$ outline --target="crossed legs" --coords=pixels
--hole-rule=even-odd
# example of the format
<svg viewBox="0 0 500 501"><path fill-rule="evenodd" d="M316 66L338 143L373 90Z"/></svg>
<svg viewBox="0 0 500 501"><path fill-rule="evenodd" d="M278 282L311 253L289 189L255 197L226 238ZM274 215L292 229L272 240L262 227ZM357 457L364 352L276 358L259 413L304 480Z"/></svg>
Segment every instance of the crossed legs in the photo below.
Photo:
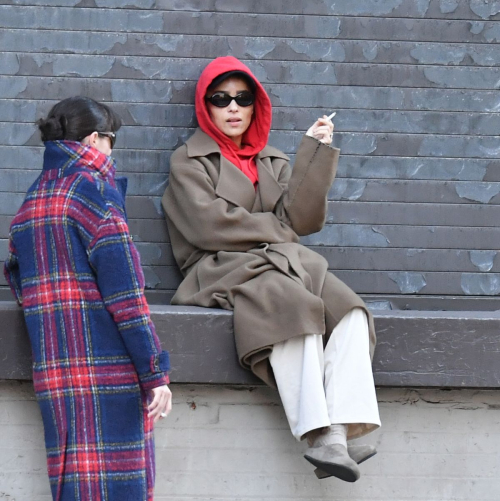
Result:
<svg viewBox="0 0 500 501"><path fill-rule="evenodd" d="M323 347L323 336L314 334L294 337L284 342L274 345L270 360L288 421L293 435L299 440L307 436L311 445L341 444L344 432L344 440L358 437L366 434L380 426L380 421L369 352L368 324L365 312L360 308L355 308L344 316L332 332L326 347ZM331 425L345 425L340 427Z"/></svg>

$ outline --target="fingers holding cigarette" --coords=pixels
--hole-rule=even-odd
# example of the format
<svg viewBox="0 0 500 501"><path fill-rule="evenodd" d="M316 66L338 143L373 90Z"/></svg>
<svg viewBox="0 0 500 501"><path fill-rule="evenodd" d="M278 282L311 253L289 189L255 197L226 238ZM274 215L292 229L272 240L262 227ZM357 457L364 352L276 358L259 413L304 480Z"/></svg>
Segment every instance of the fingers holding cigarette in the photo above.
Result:
<svg viewBox="0 0 500 501"><path fill-rule="evenodd" d="M334 126L331 120L336 114L334 111L332 114L328 116L324 115L317 120L308 130L305 134L316 139L327 145L331 144L333 135Z"/></svg>
<svg viewBox="0 0 500 501"><path fill-rule="evenodd" d="M324 115L323 117L318 118L314 128L313 135L315 138L327 145L331 144L333 136L334 125L331 120L336 114L336 112L334 112L329 116Z"/></svg>

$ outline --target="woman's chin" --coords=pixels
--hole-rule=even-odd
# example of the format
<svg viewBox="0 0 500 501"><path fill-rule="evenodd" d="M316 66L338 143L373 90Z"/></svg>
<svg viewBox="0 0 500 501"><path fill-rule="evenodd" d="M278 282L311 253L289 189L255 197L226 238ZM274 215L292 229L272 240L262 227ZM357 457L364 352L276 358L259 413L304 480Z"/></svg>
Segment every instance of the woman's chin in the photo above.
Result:
<svg viewBox="0 0 500 501"><path fill-rule="evenodd" d="M232 131L235 133L240 133L240 132L243 128L243 126L241 122L232 122L234 123L228 122L225 127L227 131Z"/></svg>
<svg viewBox="0 0 500 501"><path fill-rule="evenodd" d="M229 137L233 138L238 137L242 135L244 131L242 127L241 126L239 127L226 127L223 132Z"/></svg>

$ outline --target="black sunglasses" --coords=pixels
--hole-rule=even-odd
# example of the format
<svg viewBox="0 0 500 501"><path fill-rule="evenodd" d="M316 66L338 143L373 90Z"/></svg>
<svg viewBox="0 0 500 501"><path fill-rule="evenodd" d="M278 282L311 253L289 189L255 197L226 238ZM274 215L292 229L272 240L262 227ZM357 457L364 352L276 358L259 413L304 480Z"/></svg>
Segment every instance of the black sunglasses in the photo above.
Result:
<svg viewBox="0 0 500 501"><path fill-rule="evenodd" d="M251 106L254 102L255 99L253 93L247 91L243 91L234 96L222 91L218 91L205 99L215 106L221 108L227 107L234 99L238 106L246 107Z"/></svg>
<svg viewBox="0 0 500 501"><path fill-rule="evenodd" d="M101 137L108 137L110 140L111 148L112 150L116 141L116 134L113 132L98 132L98 135Z"/></svg>

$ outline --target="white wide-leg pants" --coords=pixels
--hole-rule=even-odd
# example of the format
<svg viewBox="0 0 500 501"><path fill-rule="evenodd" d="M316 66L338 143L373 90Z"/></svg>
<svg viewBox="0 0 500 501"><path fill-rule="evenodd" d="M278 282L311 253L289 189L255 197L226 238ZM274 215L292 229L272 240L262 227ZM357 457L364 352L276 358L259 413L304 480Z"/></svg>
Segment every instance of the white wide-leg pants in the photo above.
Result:
<svg viewBox="0 0 500 501"><path fill-rule="evenodd" d="M363 309L355 308L345 315L333 331L325 348L323 346L323 336L319 335L298 336L274 345L270 360L286 415L293 435L300 441L308 431L336 424L348 424L347 439L353 439L369 433L380 426L380 420L369 351L369 337L367 317Z"/></svg>

